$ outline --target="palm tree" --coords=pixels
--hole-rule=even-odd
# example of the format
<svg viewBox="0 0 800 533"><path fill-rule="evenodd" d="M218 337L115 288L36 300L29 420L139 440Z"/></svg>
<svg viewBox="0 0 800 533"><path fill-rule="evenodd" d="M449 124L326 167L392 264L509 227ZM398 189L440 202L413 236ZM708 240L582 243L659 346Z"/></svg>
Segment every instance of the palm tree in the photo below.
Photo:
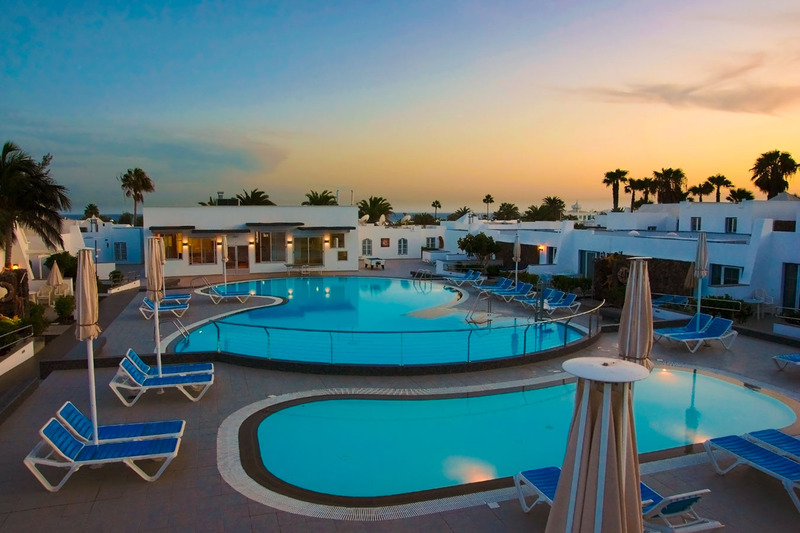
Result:
<svg viewBox="0 0 800 533"><path fill-rule="evenodd" d="M657 197L658 203L678 203L686 198L686 194L683 190L686 181L686 177L682 169L662 168L662 171L653 171L654 178L657 188Z"/></svg>
<svg viewBox="0 0 800 533"><path fill-rule="evenodd" d="M461 218L470 213L471 213L471 209L466 206L457 209L447 217L447 221L455 221Z"/></svg>
<svg viewBox="0 0 800 533"><path fill-rule="evenodd" d="M118 180L121 182L121 187L124 192L126 197L133 198L134 202L133 218L135 226L137 219L137 210L138 204L144 202L144 193L149 193L155 190L154 184L152 180L145 171L138 167L133 169L129 169L125 174L118 176Z"/></svg>
<svg viewBox="0 0 800 533"><path fill-rule="evenodd" d="M326 189L321 192L319 192L312 190L305 194L307 200L300 205L321 206L334 206L338 205L336 197L333 192Z"/></svg>
<svg viewBox="0 0 800 533"><path fill-rule="evenodd" d="M717 174L708 178L707 183L711 184L716 190L716 201L718 204L721 200L721 187L727 187L729 188L733 186L733 184L728 178L721 174Z"/></svg>
<svg viewBox="0 0 800 533"><path fill-rule="evenodd" d="M687 192L698 197L698 201L702 204L702 196L710 194L714 191L714 185L708 182L704 182L704 183L693 186L689 188Z"/></svg>
<svg viewBox="0 0 800 533"><path fill-rule="evenodd" d="M214 198L210 196L208 201L206 202L201 201L197 203L202 206L216 206L217 202Z"/></svg>
<svg viewBox="0 0 800 533"><path fill-rule="evenodd" d="M12 251L15 240L15 227L20 226L25 227L40 237L49 248L64 247L61 235L61 217L59 212L67 210L71 207L66 188L58 184L50 177L48 167L52 159L49 153L38 163L11 141L4 144L0 158L0 244L5 250L5 268L12 268Z"/></svg>
<svg viewBox="0 0 800 533"><path fill-rule="evenodd" d="M100 212L98 206L90 202L85 208L84 212L83 219L87 219L93 217L100 218Z"/></svg>
<svg viewBox="0 0 800 533"><path fill-rule="evenodd" d="M357 205L359 210L358 217L362 217L365 215L369 215L368 222L378 222L381 216L388 217L393 213L393 209L390 203L385 198L372 196L365 200L360 200Z"/></svg>
<svg viewBox="0 0 800 533"><path fill-rule="evenodd" d="M243 194L237 194L236 197L239 201L240 205L248 206L272 206L276 204L270 200L268 195L262 190L255 188L249 192L243 189Z"/></svg>
<svg viewBox="0 0 800 533"><path fill-rule="evenodd" d="M788 152L783 152L775 150L763 154L758 158L754 166L751 170L753 173L752 179L756 187L767 194L767 199L773 198L778 194L785 191L789 186L787 178L795 174L798 169L798 165Z"/></svg>
<svg viewBox="0 0 800 533"><path fill-rule="evenodd" d="M644 194L643 203L650 203L650 194L656 194L657 190L657 183L653 178L649 177L645 177L640 180L642 184L642 189L641 189Z"/></svg>
<svg viewBox="0 0 800 533"><path fill-rule="evenodd" d="M494 220L518 220L520 216L519 208L515 204L511 203L503 202L499 207L497 212L494 213Z"/></svg>
<svg viewBox="0 0 800 533"><path fill-rule="evenodd" d="M602 183L612 187L612 191L613 211L618 211L619 199L619 193L620 183L623 183L627 181L627 177L628 171L626 170L617 169L613 171L606 172Z"/></svg>
<svg viewBox="0 0 800 533"><path fill-rule="evenodd" d="M522 215L521 220L526 221L536 221L540 220L542 216L541 211L539 207L534 205L530 205L527 209Z"/></svg>
<svg viewBox="0 0 800 533"><path fill-rule="evenodd" d="M628 184L625 186L624 191L631 194L631 201L630 208L632 212L635 208L636 200L636 191L643 191L644 185L642 179L628 178Z"/></svg>
<svg viewBox="0 0 800 533"><path fill-rule="evenodd" d="M489 205L495 202L491 194L487 194L483 199L482 202L487 205L486 206L486 219L489 220Z"/></svg>
<svg viewBox="0 0 800 533"><path fill-rule="evenodd" d="M726 200L733 203L740 203L746 200L753 200L754 196L752 192L746 189L742 188L733 188L729 190Z"/></svg>
<svg viewBox="0 0 800 533"><path fill-rule="evenodd" d="M548 196L543 198L541 207L539 208L539 212L545 214L547 220L560 220L563 218L566 208L566 204L561 198L557 197Z"/></svg>
<svg viewBox="0 0 800 533"><path fill-rule="evenodd" d="M434 218L437 219L438 209L442 207L441 203L437 200L434 200L431 205L434 209Z"/></svg>

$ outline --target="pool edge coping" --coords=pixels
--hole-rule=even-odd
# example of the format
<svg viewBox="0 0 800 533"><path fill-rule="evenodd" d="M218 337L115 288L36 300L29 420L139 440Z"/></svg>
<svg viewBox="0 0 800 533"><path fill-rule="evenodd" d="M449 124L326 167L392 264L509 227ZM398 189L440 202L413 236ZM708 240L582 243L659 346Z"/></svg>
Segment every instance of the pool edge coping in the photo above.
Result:
<svg viewBox="0 0 800 533"><path fill-rule="evenodd" d="M394 505L356 506L335 505L304 501L272 490L253 479L244 469L240 455L240 428L245 421L256 413L282 403L327 396L407 396L482 395L540 388L545 386L573 381L574 377L563 371L555 371L549 375L498 383L428 389L364 388L337 388L300 391L269 397L241 408L226 418L219 427L217 438L217 466L222 477L234 490L255 501L282 511L318 518L359 521L374 521L407 518L516 499L516 489L511 486ZM640 463L640 471L644 475L708 462L708 458L701 445L694 445L695 449L676 456L663 457L654 452L652 459ZM656 366L697 371L746 386L749 382L731 373L679 364L666 364L662 361ZM760 387L761 391L770 396L788 399L795 414L800 414L800 402L791 395L766 384ZM800 432L800 415L787 430Z"/></svg>

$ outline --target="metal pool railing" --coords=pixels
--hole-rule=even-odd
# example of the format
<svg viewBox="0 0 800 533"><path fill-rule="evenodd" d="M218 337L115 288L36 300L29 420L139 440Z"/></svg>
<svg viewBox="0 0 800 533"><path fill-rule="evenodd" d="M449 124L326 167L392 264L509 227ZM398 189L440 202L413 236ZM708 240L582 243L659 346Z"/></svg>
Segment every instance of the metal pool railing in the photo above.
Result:
<svg viewBox="0 0 800 533"><path fill-rule="evenodd" d="M533 322L521 317L503 316L481 325L473 324L466 328L420 331L363 331L292 328L237 323L229 321L229 317L209 321L198 328L187 338L179 339L175 349L182 352L209 351L273 360L331 365L414 366L423 365L484 362L565 347L571 343L596 336L600 331L599 310L602 304L579 314Z"/></svg>

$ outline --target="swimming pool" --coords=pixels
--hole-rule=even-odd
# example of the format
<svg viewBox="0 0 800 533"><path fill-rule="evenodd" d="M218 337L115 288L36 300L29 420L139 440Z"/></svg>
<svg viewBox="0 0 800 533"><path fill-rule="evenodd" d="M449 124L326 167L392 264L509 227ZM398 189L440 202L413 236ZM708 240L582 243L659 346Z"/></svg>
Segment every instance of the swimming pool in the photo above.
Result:
<svg viewBox="0 0 800 533"><path fill-rule="evenodd" d="M583 339L586 334L579 328L551 322L535 324L509 318L471 324L465 320L467 309L451 309L466 294L452 287L429 281L366 277L304 277L249 281L229 285L231 290L251 292L257 296L280 297L282 305L255 308L222 317L195 328L186 339L180 339L172 349L177 352L223 352L253 359L332 365L363 365L376 367L442 365L491 361L562 347Z"/></svg>
<svg viewBox="0 0 800 533"><path fill-rule="evenodd" d="M451 487L510 476L521 470L561 464L574 405L575 383L536 389L466 397L364 396L313 398L276 406L250 415L239 430L239 439L259 443L253 450L240 445L241 460L250 475L274 490L287 490L307 501L369 506L384 504L386 499L413 501L441 497ZM770 427L783 428L796 422L795 410L777 398L738 384L699 373L672 370L658 370L634 386L636 429L640 454L684 446L722 435L737 434Z"/></svg>

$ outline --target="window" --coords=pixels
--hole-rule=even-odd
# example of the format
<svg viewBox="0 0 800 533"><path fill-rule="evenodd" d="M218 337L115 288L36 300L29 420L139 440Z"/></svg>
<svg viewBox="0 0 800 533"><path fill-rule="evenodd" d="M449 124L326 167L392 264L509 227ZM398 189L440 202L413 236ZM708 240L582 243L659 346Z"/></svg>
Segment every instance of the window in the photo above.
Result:
<svg viewBox="0 0 800 533"><path fill-rule="evenodd" d="M725 217L725 233L737 233L737 217Z"/></svg>
<svg viewBox="0 0 800 533"><path fill-rule="evenodd" d="M371 256L373 252L372 251L372 240L367 238L362 240L361 253L362 256Z"/></svg>
<svg viewBox="0 0 800 533"><path fill-rule="evenodd" d="M257 232L255 238L255 263L276 262L286 262L286 232Z"/></svg>
<svg viewBox="0 0 800 533"><path fill-rule="evenodd" d="M711 266L711 274L710 285L738 285L742 271L742 267L737 267L713 264Z"/></svg>
<svg viewBox="0 0 800 533"><path fill-rule="evenodd" d="M701 229L701 217L691 217L690 224L691 231L700 231Z"/></svg>
<svg viewBox="0 0 800 533"><path fill-rule="evenodd" d="M796 232L796 221L792 220L773 220L773 231L778 232Z"/></svg>
<svg viewBox="0 0 800 533"><path fill-rule="evenodd" d="M390 239L388 238L381 238L381 247L383 248L390 247Z"/></svg>
<svg viewBox="0 0 800 533"><path fill-rule="evenodd" d="M115 262L127 262L127 242L114 242L114 258Z"/></svg>
<svg viewBox="0 0 800 533"><path fill-rule="evenodd" d="M330 238L331 248L345 248L345 233L331 233Z"/></svg>
<svg viewBox="0 0 800 533"><path fill-rule="evenodd" d="M547 260L548 264L555 264L556 260L557 253L557 249L558 248L550 246L552 247L548 247L547 254Z"/></svg>
<svg viewBox="0 0 800 533"><path fill-rule="evenodd" d="M337 254L337 260L340 261L347 261L348 257L348 253L346 249L342 251L338 251Z"/></svg>
<svg viewBox="0 0 800 533"><path fill-rule="evenodd" d="M166 259L181 259L183 250L182 241L182 236L179 232L178 234L166 234L162 237L164 242Z"/></svg>
<svg viewBox="0 0 800 533"><path fill-rule="evenodd" d="M408 240L404 238L399 238L398 241L397 251L398 255L408 255Z"/></svg>
<svg viewBox="0 0 800 533"><path fill-rule="evenodd" d="M211 264L216 263L216 242L215 238L188 238L189 248L189 264Z"/></svg>
<svg viewBox="0 0 800 533"><path fill-rule="evenodd" d="M293 263L296 265L301 265L320 266L324 264L323 257L323 240L321 236L313 237L295 237L294 242Z"/></svg>
<svg viewBox="0 0 800 533"><path fill-rule="evenodd" d="M437 249L437 246L436 237L427 237L426 240L426 248L435 249Z"/></svg>
<svg viewBox="0 0 800 533"><path fill-rule="evenodd" d="M647 226L647 230L650 231L655 231L657 230L657 226Z"/></svg>

